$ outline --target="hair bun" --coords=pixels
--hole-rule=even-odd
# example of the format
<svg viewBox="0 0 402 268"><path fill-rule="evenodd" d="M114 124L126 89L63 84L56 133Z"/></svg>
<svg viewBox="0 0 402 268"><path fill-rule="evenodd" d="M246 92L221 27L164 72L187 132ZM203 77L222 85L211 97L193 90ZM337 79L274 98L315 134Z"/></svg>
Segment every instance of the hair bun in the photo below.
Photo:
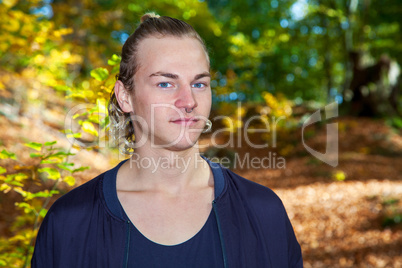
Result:
<svg viewBox="0 0 402 268"><path fill-rule="evenodd" d="M149 12L151 13L147 13L142 16L140 20L141 22L142 23L148 19L151 18L158 18L161 16L153 12Z"/></svg>

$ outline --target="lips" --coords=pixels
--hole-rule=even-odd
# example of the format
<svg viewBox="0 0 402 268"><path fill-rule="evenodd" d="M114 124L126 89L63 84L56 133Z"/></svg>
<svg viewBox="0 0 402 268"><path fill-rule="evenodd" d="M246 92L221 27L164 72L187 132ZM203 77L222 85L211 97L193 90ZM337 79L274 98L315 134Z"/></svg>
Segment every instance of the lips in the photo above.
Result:
<svg viewBox="0 0 402 268"><path fill-rule="evenodd" d="M200 119L197 119L193 117L189 118L181 118L174 120L171 121L172 123L182 125L186 125L186 126L195 124Z"/></svg>

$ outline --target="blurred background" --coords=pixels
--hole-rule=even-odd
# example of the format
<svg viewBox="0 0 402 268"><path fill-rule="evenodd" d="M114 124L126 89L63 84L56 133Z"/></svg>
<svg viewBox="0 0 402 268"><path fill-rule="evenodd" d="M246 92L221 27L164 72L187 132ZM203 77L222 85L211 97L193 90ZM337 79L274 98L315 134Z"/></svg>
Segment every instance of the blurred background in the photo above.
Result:
<svg viewBox="0 0 402 268"><path fill-rule="evenodd" d="M402 4L400 0L218 0L212 1L190 0L82 0L0 0L0 210L0 267L28 267L38 227L52 202L66 192L112 167L127 156L119 153L118 145L109 137L107 103L118 72L121 46L136 27L142 14L150 11L184 20L191 24L205 40L210 53L213 97L212 117L224 115L224 119L214 121L213 132L202 136L203 152L210 157L226 157L233 160L228 165L242 176L272 188L283 200L302 248L306 267L402 267L402 137L401 67L402 61ZM302 143L303 137L308 146L322 153L326 151L327 126L330 122L337 124L339 139L338 165L331 166L313 157ZM239 157L270 157L269 167L238 166L235 159ZM326 119L324 107L334 101L338 104L339 116ZM303 129L306 119L320 109L323 120ZM269 144L264 148L256 148L247 143L247 139L255 144ZM261 134L256 128L269 130ZM217 129L225 130L214 136Z"/></svg>

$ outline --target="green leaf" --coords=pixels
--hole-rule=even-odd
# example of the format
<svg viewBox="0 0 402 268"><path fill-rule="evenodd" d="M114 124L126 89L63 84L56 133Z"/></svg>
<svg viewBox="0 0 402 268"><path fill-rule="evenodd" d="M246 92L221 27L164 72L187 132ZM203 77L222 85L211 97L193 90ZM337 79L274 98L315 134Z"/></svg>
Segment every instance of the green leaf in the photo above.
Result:
<svg viewBox="0 0 402 268"><path fill-rule="evenodd" d="M61 151L56 153L55 153L50 156L53 157L57 157L62 158L58 156L72 156L76 154L72 153L68 153Z"/></svg>
<svg viewBox="0 0 402 268"><path fill-rule="evenodd" d="M121 60L121 57L115 54L112 55L114 56L110 57L112 58L108 60L108 64L113 66L119 64Z"/></svg>
<svg viewBox="0 0 402 268"><path fill-rule="evenodd" d="M43 164L50 164L61 163L63 161L62 157L55 157L51 156L46 159L41 161L40 163Z"/></svg>
<svg viewBox="0 0 402 268"><path fill-rule="evenodd" d="M114 74L118 74L119 72L119 65L116 65L112 68L111 73Z"/></svg>
<svg viewBox="0 0 402 268"><path fill-rule="evenodd" d="M54 86L54 89L58 91L65 91L63 92L67 91L71 91L71 88L65 85L58 85Z"/></svg>
<svg viewBox="0 0 402 268"><path fill-rule="evenodd" d="M99 68L92 70L90 73L91 77L92 77L101 82L107 79L109 75L109 73L107 69L105 68Z"/></svg>
<svg viewBox="0 0 402 268"><path fill-rule="evenodd" d="M79 117L84 117L88 115L89 114L87 110L86 112L84 112L80 114L76 113L78 114L74 114L72 118L75 119ZM82 121L81 119L80 121Z"/></svg>
<svg viewBox="0 0 402 268"><path fill-rule="evenodd" d="M16 181L12 181L10 184L14 186L24 187L23 186L25 185L23 183Z"/></svg>
<svg viewBox="0 0 402 268"><path fill-rule="evenodd" d="M30 153L30 157L32 158L43 157L44 155L43 154L35 153Z"/></svg>
<svg viewBox="0 0 402 268"><path fill-rule="evenodd" d="M13 174L10 174L6 176L7 178L5 182L10 183L14 182L12 181L17 181L19 182L23 180L28 178L27 174L23 173L17 173Z"/></svg>
<svg viewBox="0 0 402 268"><path fill-rule="evenodd" d="M54 194L58 194L59 192L55 190L50 191L48 190L43 190L45 191L41 191L34 193L28 192L26 199L26 200L30 200L36 198L45 198L52 197Z"/></svg>
<svg viewBox="0 0 402 268"><path fill-rule="evenodd" d="M74 177L72 176L67 176L62 180L70 186L74 186L76 181Z"/></svg>
<svg viewBox="0 0 402 268"><path fill-rule="evenodd" d="M75 165L72 163L61 163L57 165L59 168L69 171L69 172L73 172L73 170L68 167L71 167Z"/></svg>
<svg viewBox="0 0 402 268"><path fill-rule="evenodd" d="M57 141L54 141L50 142L45 142L44 146L51 146L57 143Z"/></svg>
<svg viewBox="0 0 402 268"><path fill-rule="evenodd" d="M35 211L34 207L29 204L25 202L18 202L14 204L18 207L24 209L24 213L27 214L28 214Z"/></svg>
<svg viewBox="0 0 402 268"><path fill-rule="evenodd" d="M38 169L39 172L44 172L48 173L48 179L56 180L60 178L61 177L59 172L58 170L53 168L46 167L44 168Z"/></svg>
<svg viewBox="0 0 402 268"><path fill-rule="evenodd" d="M43 218L45 217L48 211L47 209L43 208L39 211L39 215Z"/></svg>
<svg viewBox="0 0 402 268"><path fill-rule="evenodd" d="M0 174L6 173L7 171L4 167L0 166Z"/></svg>
<svg viewBox="0 0 402 268"><path fill-rule="evenodd" d="M66 137L69 138L81 138L82 136L82 134L80 133L76 133L72 134L67 134Z"/></svg>
<svg viewBox="0 0 402 268"><path fill-rule="evenodd" d="M16 160L16 156L15 153L11 153L4 149L0 152L0 159L10 159L8 158Z"/></svg>
<svg viewBox="0 0 402 268"><path fill-rule="evenodd" d="M29 143L25 143L24 145L38 151L41 151L43 145L41 143L31 142Z"/></svg>
<svg viewBox="0 0 402 268"><path fill-rule="evenodd" d="M72 133L74 132L70 129L65 130L63 131L66 135L67 138L71 138L71 137L75 138L79 138L81 137L81 133Z"/></svg>
<svg viewBox="0 0 402 268"><path fill-rule="evenodd" d="M91 168L89 167L82 167L75 169L71 172L73 173L83 171Z"/></svg>
<svg viewBox="0 0 402 268"><path fill-rule="evenodd" d="M110 121L109 120L109 116L107 116L103 118L102 119L99 123L100 123L100 126L103 130L103 128L107 127Z"/></svg>

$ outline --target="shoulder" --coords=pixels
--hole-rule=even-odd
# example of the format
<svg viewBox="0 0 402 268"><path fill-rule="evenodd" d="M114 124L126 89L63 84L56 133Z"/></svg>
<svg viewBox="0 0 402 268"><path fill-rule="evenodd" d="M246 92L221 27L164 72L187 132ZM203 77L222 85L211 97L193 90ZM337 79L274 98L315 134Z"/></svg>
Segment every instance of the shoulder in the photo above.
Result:
<svg viewBox="0 0 402 268"><path fill-rule="evenodd" d="M38 232L32 263L32 267L57 267L65 265L69 267L87 267L89 266L80 262L88 259L76 259L80 252L88 256L89 253L94 254L92 250L96 247L87 248L88 243L94 243L98 237L98 232L97 225L103 225L109 228L109 225L105 225L110 218L108 212L104 209L104 205L101 188L103 181L104 173L72 190L61 197L50 208L43 221ZM82 265L77 265L78 261Z"/></svg>
<svg viewBox="0 0 402 268"><path fill-rule="evenodd" d="M283 204L281 200L274 191L269 188L252 181L241 176L226 168L222 168L226 181L228 185L228 191L234 191L238 194L242 201L246 205L257 213L261 215L261 213L266 215L268 211L277 215L278 213L282 215L286 213Z"/></svg>
<svg viewBox="0 0 402 268"><path fill-rule="evenodd" d="M68 214L75 213L85 213L89 207L93 207L93 203L98 201L99 197L99 184L101 184L103 179L104 173L103 173L85 183L73 189L56 200L48 212L48 216L60 216L64 215L66 217L71 216Z"/></svg>
<svg viewBox="0 0 402 268"><path fill-rule="evenodd" d="M99 184L102 183L103 173L95 178L72 190L56 200L47 213L39 229L37 241L39 244L60 245L65 243L58 243L54 242L60 240L71 241L75 239L71 236L77 237L78 234L87 230L89 225L100 215L104 215L102 207L102 203L99 192Z"/></svg>
<svg viewBox="0 0 402 268"><path fill-rule="evenodd" d="M229 185L232 184L241 195L256 201L260 200L261 201L268 201L276 203L282 203L280 199L273 190L267 187L257 183L245 178L226 168L222 168L224 174L226 178Z"/></svg>
<svg viewBox="0 0 402 268"><path fill-rule="evenodd" d="M227 195L239 215L239 206L243 206L248 219L254 224L262 228L259 229L268 242L267 244L274 256L284 256L286 253L288 257L289 267L303 267L300 246L296 238L291 224L288 217L284 206L280 198L269 188L249 180L225 168L222 168L227 186L225 186ZM277 267L283 267L282 263L274 266ZM277 262L280 259L276 258Z"/></svg>

